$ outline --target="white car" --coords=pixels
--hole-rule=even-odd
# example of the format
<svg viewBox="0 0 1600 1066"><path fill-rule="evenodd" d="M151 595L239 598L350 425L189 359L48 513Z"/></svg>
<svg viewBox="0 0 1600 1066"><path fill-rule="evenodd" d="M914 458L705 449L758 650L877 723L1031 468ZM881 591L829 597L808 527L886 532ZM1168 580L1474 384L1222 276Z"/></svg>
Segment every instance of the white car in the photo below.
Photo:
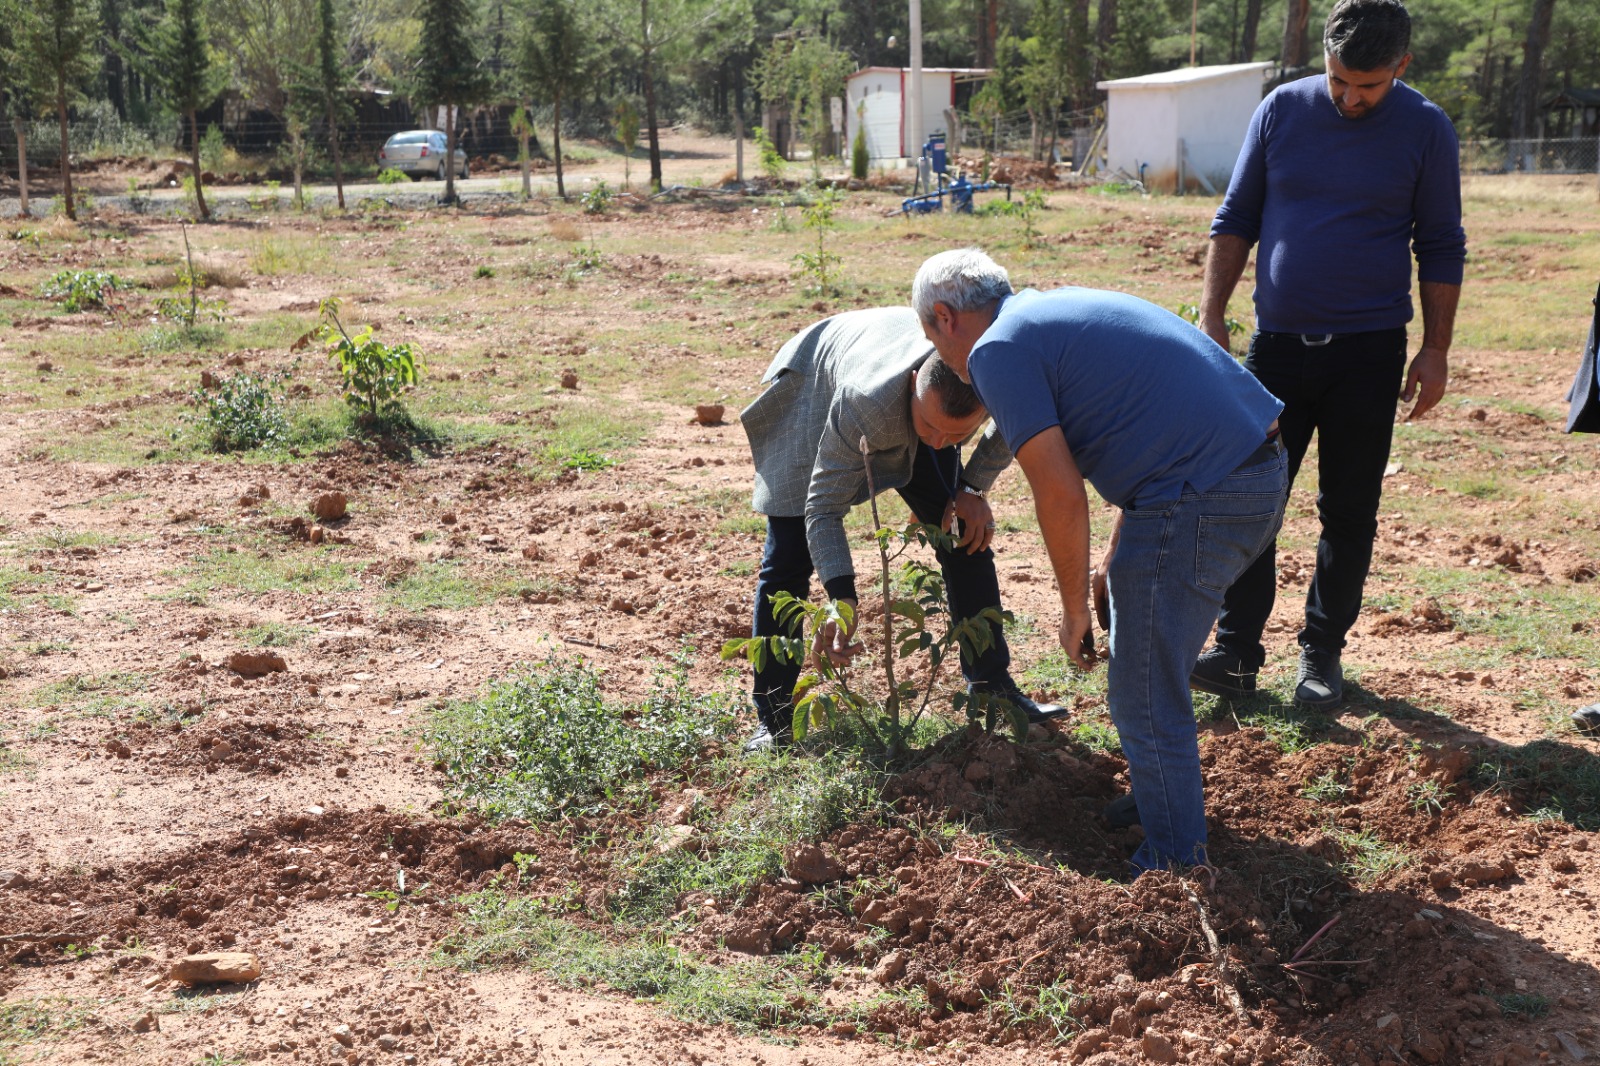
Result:
<svg viewBox="0 0 1600 1066"><path fill-rule="evenodd" d="M396 169L414 178L433 176L440 180L446 179L446 135L438 130L416 130L397 133L389 138L378 154L379 169ZM456 176L462 179L470 177L465 152L458 146L454 154Z"/></svg>

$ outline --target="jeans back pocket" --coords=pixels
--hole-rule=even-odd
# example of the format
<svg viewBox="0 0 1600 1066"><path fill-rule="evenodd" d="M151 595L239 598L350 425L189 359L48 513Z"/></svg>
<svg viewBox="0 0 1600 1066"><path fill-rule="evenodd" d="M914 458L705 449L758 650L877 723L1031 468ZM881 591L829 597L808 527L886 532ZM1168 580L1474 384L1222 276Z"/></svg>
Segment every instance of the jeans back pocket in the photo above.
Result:
<svg viewBox="0 0 1600 1066"><path fill-rule="evenodd" d="M1196 581L1199 586L1215 591L1226 591L1266 548L1278 531L1280 512L1274 509L1264 513L1247 515L1201 515L1198 520L1195 567Z"/></svg>

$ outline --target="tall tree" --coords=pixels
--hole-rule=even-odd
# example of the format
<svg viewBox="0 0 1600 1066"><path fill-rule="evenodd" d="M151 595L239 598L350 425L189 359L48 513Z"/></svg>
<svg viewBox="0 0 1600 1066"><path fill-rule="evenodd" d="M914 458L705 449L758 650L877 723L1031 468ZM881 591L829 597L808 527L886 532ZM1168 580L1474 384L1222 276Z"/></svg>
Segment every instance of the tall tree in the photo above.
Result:
<svg viewBox="0 0 1600 1066"><path fill-rule="evenodd" d="M21 22L20 0L0 0L0 115L9 120L15 132L17 141L20 213L25 217L30 213L27 162L27 123L33 119L32 91L24 75L22 59L17 53L18 35L16 31Z"/></svg>
<svg viewBox="0 0 1600 1066"><path fill-rule="evenodd" d="M563 100L580 95L587 87L593 64L595 34L584 18L578 0L540 0L527 17L521 41L519 68L522 81L535 97L549 100L553 107L554 128L553 139L558 195L566 201L561 135Z"/></svg>
<svg viewBox="0 0 1600 1066"><path fill-rule="evenodd" d="M342 211L345 207L339 125L353 114L350 96L351 80L344 66L342 50L339 42L333 0L317 0L317 31L314 64L297 69L296 82L291 88L292 107L300 112L303 121L321 120L326 123L330 156L333 164L338 206Z"/></svg>
<svg viewBox="0 0 1600 1066"><path fill-rule="evenodd" d="M197 209L200 219L209 220L210 212L204 195L197 114L213 103L227 83L228 71L217 59L210 45L205 19L204 0L167 0L165 14L146 41L146 74L173 107L187 119L190 132L192 169Z"/></svg>
<svg viewBox="0 0 1600 1066"><path fill-rule="evenodd" d="M1280 58L1280 69L1287 71L1306 67L1309 61L1308 28L1310 9L1310 0L1287 0Z"/></svg>
<svg viewBox="0 0 1600 1066"><path fill-rule="evenodd" d="M1512 116L1512 128L1513 152L1521 154L1529 151L1528 140L1535 135L1539 100L1542 83L1544 52L1549 45L1555 0L1533 0L1523 51L1523 60L1519 74Z"/></svg>
<svg viewBox="0 0 1600 1066"><path fill-rule="evenodd" d="M23 63L24 76L40 99L53 105L59 122L63 207L68 219L77 219L71 171L68 116L70 107L82 98L82 85L99 69L100 57L96 50L99 32L98 6L91 0L25 0L18 10L18 48L16 53Z"/></svg>
<svg viewBox="0 0 1600 1066"><path fill-rule="evenodd" d="M810 146L814 176L820 177L820 168L831 126L830 97L844 95L845 79L854 66L849 56L819 37L774 40L757 69L757 87L764 99L787 101L792 130Z"/></svg>
<svg viewBox="0 0 1600 1066"><path fill-rule="evenodd" d="M421 31L416 53L413 79L415 91L430 104L443 106L446 118L446 186L442 202L456 203L454 153L457 143L457 109L475 105L490 91L491 81L486 71L480 67L472 36L473 10L469 0L420 0Z"/></svg>

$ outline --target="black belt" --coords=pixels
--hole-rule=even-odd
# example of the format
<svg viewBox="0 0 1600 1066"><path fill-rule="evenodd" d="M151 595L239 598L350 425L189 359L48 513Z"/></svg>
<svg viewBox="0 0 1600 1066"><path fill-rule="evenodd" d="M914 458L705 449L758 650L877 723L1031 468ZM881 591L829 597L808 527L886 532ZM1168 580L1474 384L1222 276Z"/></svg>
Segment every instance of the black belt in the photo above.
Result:
<svg viewBox="0 0 1600 1066"><path fill-rule="evenodd" d="M1240 467L1258 465L1278 456L1283 451L1278 432L1274 431L1254 452L1240 463Z"/></svg>

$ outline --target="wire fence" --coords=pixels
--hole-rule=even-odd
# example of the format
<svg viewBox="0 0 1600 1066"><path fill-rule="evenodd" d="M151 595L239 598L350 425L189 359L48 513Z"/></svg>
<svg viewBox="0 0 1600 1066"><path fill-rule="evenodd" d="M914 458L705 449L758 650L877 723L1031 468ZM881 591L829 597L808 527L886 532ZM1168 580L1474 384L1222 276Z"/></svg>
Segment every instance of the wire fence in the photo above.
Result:
<svg viewBox="0 0 1600 1066"><path fill-rule="evenodd" d="M1483 174L1503 173L1592 174L1600 172L1600 137L1583 138L1511 139L1484 139L1461 142L1461 164L1463 172Z"/></svg>

